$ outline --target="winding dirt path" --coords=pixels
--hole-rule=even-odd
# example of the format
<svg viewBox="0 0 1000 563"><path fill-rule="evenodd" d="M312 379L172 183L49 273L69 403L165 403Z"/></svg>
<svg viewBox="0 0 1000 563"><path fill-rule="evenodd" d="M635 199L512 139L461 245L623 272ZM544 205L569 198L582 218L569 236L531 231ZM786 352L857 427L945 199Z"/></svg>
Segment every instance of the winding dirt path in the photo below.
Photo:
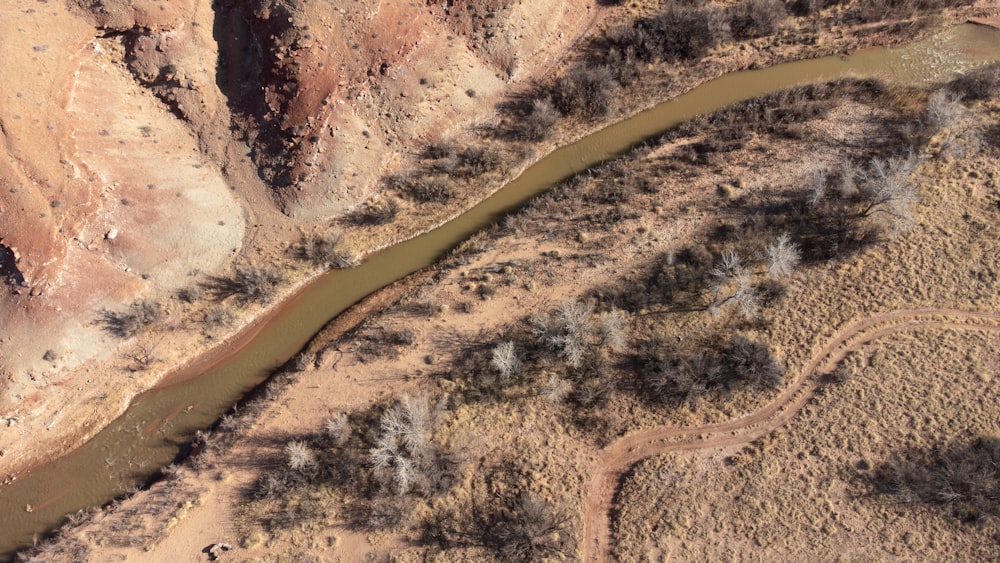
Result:
<svg viewBox="0 0 1000 563"><path fill-rule="evenodd" d="M972 329L1000 331L1000 314L949 309L914 309L878 314L845 326L814 353L799 375L778 397L761 409L742 417L725 422L692 427L660 426L623 436L603 449L594 463L587 492L584 517L584 542L581 548L581 559L585 561L611 561L611 514L614 498L623 475L636 463L646 458L670 452L727 447L749 443L784 425L799 412L820 386L819 375L830 371L850 352L876 339L898 332L919 329Z"/></svg>

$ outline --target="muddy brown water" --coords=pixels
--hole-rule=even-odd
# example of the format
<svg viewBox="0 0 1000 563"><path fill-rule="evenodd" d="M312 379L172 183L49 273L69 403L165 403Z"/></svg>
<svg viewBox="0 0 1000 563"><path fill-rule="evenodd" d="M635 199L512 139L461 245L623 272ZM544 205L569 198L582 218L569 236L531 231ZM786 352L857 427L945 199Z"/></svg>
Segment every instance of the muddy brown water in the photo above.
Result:
<svg viewBox="0 0 1000 563"><path fill-rule="evenodd" d="M66 514L106 502L156 473L159 467L171 462L196 430L206 428L278 366L288 360L331 319L367 295L430 264L465 238L571 175L623 153L631 147L686 120L730 104L798 84L850 75L918 83L940 82L980 65L1000 60L1000 32L984 26L962 25L898 49L872 48L854 54L787 63L763 70L734 72L700 86L690 92L596 132L541 159L492 196L438 228L373 255L357 268L325 273L281 306L243 348L209 371L197 377L138 395L124 414L80 448L25 475L0 490L0 558L11 558L15 549L31 544L33 537L60 524Z"/></svg>

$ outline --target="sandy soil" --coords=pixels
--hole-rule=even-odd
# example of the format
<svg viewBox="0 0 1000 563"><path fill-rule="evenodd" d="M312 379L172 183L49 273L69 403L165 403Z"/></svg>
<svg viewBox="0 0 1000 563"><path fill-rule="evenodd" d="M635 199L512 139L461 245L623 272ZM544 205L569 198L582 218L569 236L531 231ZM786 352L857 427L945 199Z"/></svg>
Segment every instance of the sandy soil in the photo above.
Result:
<svg viewBox="0 0 1000 563"><path fill-rule="evenodd" d="M804 506L834 506L833 522L846 517L845 531L864 529L870 515L855 505L843 483L823 480L828 460L796 468L819 425L836 444L850 442L853 429L871 428L898 390L943 370L961 373L970 390L997 362L974 351L995 348L999 304L987 278L996 270L996 161L981 156L963 159L933 158L921 170L923 199L915 227L905 235L855 257L804 268L789 282L789 298L768 315L769 327L752 329L772 343L788 370L787 385L777 393L737 393L723 401L707 401L666 413L625 397L617 397L593 420L604 429L574 427L570 414L540 398L463 408L451 415L443 440L469 445L469 479L513 458L543 496L569 505L580 559L598 559L609 553L625 559L680 557L716 550L720 556L759 556L762 546L777 558L808 552L823 557L837 554L845 539L817 542L816 537L844 538L811 520L807 533L776 532L790 503L765 493L790 480L821 481L798 493ZM70 537L93 546L104 556L136 560L206 560L200 549L219 540L240 546L234 556L242 558L357 560L364 554L421 557L401 536L354 531L334 510L324 519L281 533L271 533L245 505L245 488L263 472L284 462L283 448L290 439L317 431L331 414L362 408L389 397L421 391L456 393L445 374L459 366L473 343L490 343L516 329L525 317L593 289L640 280L640 271L658 256L691 243L726 217L728 205L742 193L763 193L807 176L806 148L787 141L785 146L754 145L725 158L730 168L684 180L686 190L676 189L685 171L662 172L680 148L670 144L635 157L658 189L632 203L635 214L608 229L586 225L597 206L549 201L468 242L441 265L363 303L321 334L305 352L317 362L298 376L224 455L209 455L200 472L158 483L101 518L148 511L151 502L168 505L167 514L149 518L140 547L121 545L103 521L71 530ZM961 539L947 525L893 516L877 537L900 540L886 555L942 553ZM355 338L378 327L415 329L416 344L402 349L398 359L360 362ZM755 479L755 509L748 512L715 495L733 487L705 487L704 478L726 483L744 476L722 462L727 457L766 465ZM848 104L808 127L833 139L865 138L869 109ZM895 361L866 376L856 360L854 378L844 387L818 385L837 363L887 346L896 341ZM873 446L863 452L832 446L828 454L853 463L857 454L872 462L886 452ZM699 312L665 331L699 330L716 322ZM937 358L923 362L938 334L949 334ZM856 392L864 394L872 409L846 411ZM671 506L706 506L675 521ZM182 482L184 493L158 500L161 489ZM921 392L906 393L899 410L912 409ZM994 420L996 409L980 400L981 420ZM836 153L810 153L813 164L836 158ZM951 425L936 430L935 439L954 437ZM474 550L450 556L475 560L486 555ZM662 488L664 483L701 483L688 489ZM955 410L946 397L938 402L942 414ZM969 355L970 366L942 364ZM729 529L722 514L744 518ZM577 189L589 190L601 185L601 176ZM876 444L904 430L887 429ZM858 554L871 541L855 538ZM728 182L735 176L747 179L741 188ZM944 539L925 542L931 533Z"/></svg>
<svg viewBox="0 0 1000 563"><path fill-rule="evenodd" d="M268 13L200 0L177 2L37 2L17 0L2 7L0 69L7 78L0 92L0 132L4 157L0 161L0 270L10 282L0 299L0 416L10 424L0 437L0 473L9 477L46 458L74 447L126 407L130 399L206 349L197 324L209 304L184 304L175 292L239 264L289 261L287 246L373 195L382 174L397 167L430 139L457 134L490 114L500 97L551 67L606 12L579 0L544 6L501 2L477 15L448 13L441 5L387 3L369 7L349 2L294 3L293 15L280 23ZM157 300L164 309L155 331L124 341L108 334L98 320L102 310L119 311L140 297ZM361 254L413 234L455 211L444 208L381 234L359 233L352 243ZM156 345L158 357L150 369L134 373L124 355ZM231 336L264 309L236 310ZM288 294L315 272L288 265L296 277L281 292ZM283 188L273 173L292 178ZM224 333L207 345L227 340Z"/></svg>

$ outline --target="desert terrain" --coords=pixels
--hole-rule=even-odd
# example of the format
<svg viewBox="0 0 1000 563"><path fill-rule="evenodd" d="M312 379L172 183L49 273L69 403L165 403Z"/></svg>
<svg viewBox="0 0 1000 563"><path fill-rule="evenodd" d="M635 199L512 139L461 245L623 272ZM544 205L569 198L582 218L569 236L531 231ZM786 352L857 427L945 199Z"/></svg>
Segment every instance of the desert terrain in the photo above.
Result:
<svg viewBox="0 0 1000 563"><path fill-rule="evenodd" d="M380 188L379 178L433 139L459 132L488 115L502 95L549 67L598 19L599 7L584 3L547 3L543 19L527 5L507 2L450 10L438 3L367 7L359 2L281 3L273 8L192 0L181 2L24 2L5 3L2 20L4 90L0 118L4 143L0 234L5 285L0 310L0 367L3 377L0 411L8 426L0 437L0 473L8 477L82 442L126 407L131 398L258 317L264 307L226 307L226 324L206 343L200 327L208 304L183 291L242 267L288 262L272 304L318 273L291 258L288 247L369 199ZM454 213L454 209L438 209L372 232L347 236L361 255L416 233ZM145 323L119 330L137 303L151 303L140 316L156 328L142 331ZM130 357L145 356L139 367Z"/></svg>
<svg viewBox="0 0 1000 563"><path fill-rule="evenodd" d="M59 533L22 554L27 560L363 560L684 560L710 553L716 558L781 559L808 553L819 558L912 557L996 557L995 477L944 501L922 496L919 487L995 452L998 295L997 70L993 67L943 85L846 78L785 90L697 117L561 184L455 248L438 263L373 295L330 324L292 361L194 442L193 453L144 490L72 517ZM559 3L530 9L515 3L331 9L326 3L275 3L269 8L105 4L103 8L47 3L52 25L76 25L78 43L11 55L10 69L57 48L71 57L41 63L32 104L52 104L43 114L10 95L0 115L53 115L50 134L2 121L16 191L8 188L3 233L12 282L3 340L10 404L1 462L12 475L79 442L122 409L131 397L247 325L329 265L349 266L373 251L440 223L481 199L552 148L729 71L924 37L968 19L995 20L997 9L981 4L940 11L932 5L874 16L864 2L783 6L772 27L740 27L740 2L695 9L697 17L728 17L725 38L650 54L628 29L655 29L662 6ZM193 320L244 299L221 284L264 262L282 273L267 298L236 306L209 339ZM603 45L616 76L617 90L586 90L592 75L576 69ZM605 109L559 97L576 86ZM124 312L144 312L157 311L134 333ZM20 20L45 10L22 6Z"/></svg>

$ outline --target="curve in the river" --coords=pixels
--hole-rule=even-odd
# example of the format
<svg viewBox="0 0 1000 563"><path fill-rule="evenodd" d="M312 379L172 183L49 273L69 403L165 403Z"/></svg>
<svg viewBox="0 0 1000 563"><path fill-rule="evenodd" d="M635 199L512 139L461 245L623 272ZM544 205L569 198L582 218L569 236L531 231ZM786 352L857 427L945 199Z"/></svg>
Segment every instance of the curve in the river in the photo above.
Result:
<svg viewBox="0 0 1000 563"><path fill-rule="evenodd" d="M974 66L1000 60L1000 43L997 32L984 26L962 25L899 49L869 49L847 57L836 56L781 64L767 69L732 73L704 84L683 95L600 130L541 159L493 195L442 226L373 255L357 268L326 273L275 310L241 349L202 376L139 395L125 413L81 447L0 489L0 557L9 556L16 547L30 544L34 535L56 526L65 514L108 501L128 486L143 481L173 458L196 430L207 427L249 390L264 380L269 372L292 356L332 318L371 293L434 262L444 252L502 215L571 175L613 157L679 123L724 106L798 84L850 75L923 82L941 81Z"/></svg>

